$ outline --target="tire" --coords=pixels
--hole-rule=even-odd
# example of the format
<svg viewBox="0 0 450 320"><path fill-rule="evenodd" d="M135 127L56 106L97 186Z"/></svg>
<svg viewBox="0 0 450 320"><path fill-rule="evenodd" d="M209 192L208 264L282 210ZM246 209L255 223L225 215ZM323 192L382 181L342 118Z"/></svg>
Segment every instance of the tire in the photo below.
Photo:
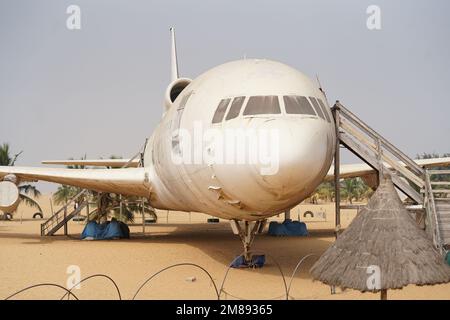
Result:
<svg viewBox="0 0 450 320"><path fill-rule="evenodd" d="M43 218L43 214L39 212L37 212L33 214L33 219L37 219L37 218L41 219Z"/></svg>
<svg viewBox="0 0 450 320"><path fill-rule="evenodd" d="M303 215L303 217L307 217L309 215L312 219L314 217L314 213L311 211L306 211Z"/></svg>

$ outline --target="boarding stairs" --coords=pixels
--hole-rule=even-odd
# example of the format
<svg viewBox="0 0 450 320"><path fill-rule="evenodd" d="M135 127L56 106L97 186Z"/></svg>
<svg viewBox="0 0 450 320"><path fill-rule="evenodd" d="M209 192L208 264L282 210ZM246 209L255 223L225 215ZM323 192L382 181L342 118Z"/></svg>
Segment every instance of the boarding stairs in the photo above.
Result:
<svg viewBox="0 0 450 320"><path fill-rule="evenodd" d="M436 219L434 222L437 235L435 235L438 241L440 241L444 251L450 250L450 181L436 181L431 178L437 175L450 177L450 170L426 170L426 176L428 188L431 191L428 194L430 204L434 203L433 210L435 210L435 215Z"/></svg>
<svg viewBox="0 0 450 320"><path fill-rule="evenodd" d="M422 167L374 130L341 104L338 100L332 109L335 120L338 141L335 159L335 173L339 182L339 148L341 144L379 173L386 170L390 173L394 185L407 196L424 212L426 229L432 238L436 247L441 253L445 253L445 248L450 242L450 198L441 196L450 194L450 190L436 188L446 185L450 186L450 182L444 182L440 183L432 181L431 175L450 173L450 170L430 170ZM434 197L439 194L440 198Z"/></svg>
<svg viewBox="0 0 450 320"><path fill-rule="evenodd" d="M87 198L88 190L83 190L69 200L70 201L66 204L55 213L45 222L41 224L41 236L50 236L55 234L58 230L64 226L64 234L68 235L67 234L67 223L89 205ZM75 209L75 204L77 204Z"/></svg>

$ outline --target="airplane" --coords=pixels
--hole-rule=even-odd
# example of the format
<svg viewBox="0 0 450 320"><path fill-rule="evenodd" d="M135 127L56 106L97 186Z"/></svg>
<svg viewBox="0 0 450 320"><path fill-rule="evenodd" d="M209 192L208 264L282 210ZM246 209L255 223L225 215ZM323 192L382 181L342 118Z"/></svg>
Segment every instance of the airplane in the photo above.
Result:
<svg viewBox="0 0 450 320"><path fill-rule="evenodd" d="M131 159L42 161L46 164L110 167L115 169L74 169L31 167L0 167L0 210L11 210L18 206L17 184L24 181L45 181L104 192L146 197L153 208L158 209L205 213L217 217L230 220L233 231L240 236L247 259L255 234L262 232L267 218L286 212L307 198L321 182L334 178L332 164L336 139L333 117L324 91L305 75L291 67L279 62L263 59L246 59L228 62L208 70L193 80L179 76L175 32L171 27L171 82L165 91L163 116L139 156ZM365 164L341 165L341 177L369 177L375 174L375 170ZM450 158L418 160L419 165L428 166L450 164Z"/></svg>

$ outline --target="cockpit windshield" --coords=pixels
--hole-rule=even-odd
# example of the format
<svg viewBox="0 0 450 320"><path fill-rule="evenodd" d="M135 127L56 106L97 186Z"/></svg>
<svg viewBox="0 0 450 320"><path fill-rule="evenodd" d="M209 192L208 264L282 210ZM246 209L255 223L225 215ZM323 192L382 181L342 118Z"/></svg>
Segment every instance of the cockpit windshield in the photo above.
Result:
<svg viewBox="0 0 450 320"><path fill-rule="evenodd" d="M307 98L303 96L285 96L283 97L284 101L287 115L288 114L299 114L316 115L313 108Z"/></svg>
<svg viewBox="0 0 450 320"><path fill-rule="evenodd" d="M249 99L245 109L243 115L249 115L270 114L281 114L280 103L279 105L278 96L253 96L249 98Z"/></svg>
<svg viewBox="0 0 450 320"><path fill-rule="evenodd" d="M226 120L228 120L236 118L239 114L242 106L244 102L245 98L244 96L239 96L241 97L235 97L232 102L229 110L226 117Z"/></svg>
<svg viewBox="0 0 450 320"><path fill-rule="evenodd" d="M231 99L222 99L219 104L213 117L212 122L213 123L218 123L222 122L223 119L229 103Z"/></svg>
<svg viewBox="0 0 450 320"><path fill-rule="evenodd" d="M213 116L212 123L216 124L241 117L257 115L301 115L311 118L320 118L330 123L333 120L328 106L322 99L310 96L290 95L282 96L271 95L267 96L252 96L248 97L244 96L228 97L221 100L218 105Z"/></svg>

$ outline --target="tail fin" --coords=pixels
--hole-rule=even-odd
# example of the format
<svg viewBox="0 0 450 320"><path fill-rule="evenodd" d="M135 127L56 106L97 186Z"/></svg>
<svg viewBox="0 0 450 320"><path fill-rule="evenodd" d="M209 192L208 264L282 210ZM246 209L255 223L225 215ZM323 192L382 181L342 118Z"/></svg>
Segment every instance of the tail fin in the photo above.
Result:
<svg viewBox="0 0 450 320"><path fill-rule="evenodd" d="M170 28L171 36L171 80L172 82L178 79L179 78L178 69L178 62L177 57L176 46L175 31L173 27Z"/></svg>

